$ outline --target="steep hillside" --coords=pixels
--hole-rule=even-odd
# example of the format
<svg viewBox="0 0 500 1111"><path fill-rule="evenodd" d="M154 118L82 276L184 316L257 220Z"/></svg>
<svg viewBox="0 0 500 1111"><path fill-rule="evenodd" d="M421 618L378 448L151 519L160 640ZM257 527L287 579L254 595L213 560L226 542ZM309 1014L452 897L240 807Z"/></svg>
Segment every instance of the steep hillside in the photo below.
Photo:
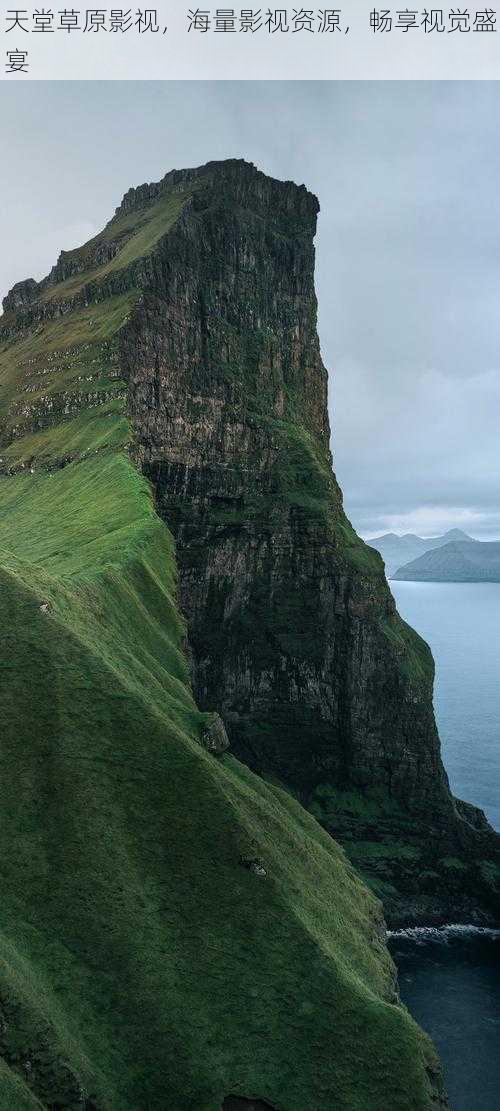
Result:
<svg viewBox="0 0 500 1111"><path fill-rule="evenodd" d="M171 327L186 344L186 358L176 369L180 385L190 342L182 318L186 276L195 252L206 259L208 245L188 221L186 179L170 174L167 188L134 193L102 234L80 250L64 254L45 283L24 282L10 293L0 325L0 558L2 626L0 722L0 955L0 1107L13 1111L35 1108L206 1111L243 1107L245 1096L282 1111L426 1111L443 1105L436 1054L396 998L393 967L384 943L380 905L364 887L343 852L287 792L260 779L229 754L210 751L222 732L216 717L198 709L191 695L172 535L156 513L150 486L132 460L126 377L145 313L163 309L155 290L171 257L170 282L177 282L179 301L165 304ZM297 437L297 461L285 482L316 510L314 494L302 489L303 440ZM162 366L162 334L149 331L150 355ZM185 396L206 427L208 453L211 433L202 402ZM184 258L168 245L182 226ZM357 554L357 543L346 525L346 542ZM189 178L192 206L198 177Z"/></svg>
<svg viewBox="0 0 500 1111"><path fill-rule="evenodd" d="M426 552L418 558L406 563L397 570L393 577L398 580L453 582L500 582L500 542L487 542L469 541L465 542L453 541L434 551Z"/></svg>
<svg viewBox="0 0 500 1111"><path fill-rule="evenodd" d="M222 714L236 755L269 780L285 785L346 847L352 859L382 897L390 922L469 920L498 908L498 841L479 812L452 799L442 763L432 704L433 662L428 646L398 617L379 554L358 539L343 511L341 493L332 472L327 405L327 374L322 362L316 328L313 246L319 202L303 187L271 180L247 163L234 161L167 175L163 181L127 194L117 219L158 204L174 190L192 196L148 263L137 271L144 293L123 333L122 362L129 385L128 403L135 434L134 455L155 487L157 509L174 533L180 573L180 598L187 623L194 692L199 706Z"/></svg>

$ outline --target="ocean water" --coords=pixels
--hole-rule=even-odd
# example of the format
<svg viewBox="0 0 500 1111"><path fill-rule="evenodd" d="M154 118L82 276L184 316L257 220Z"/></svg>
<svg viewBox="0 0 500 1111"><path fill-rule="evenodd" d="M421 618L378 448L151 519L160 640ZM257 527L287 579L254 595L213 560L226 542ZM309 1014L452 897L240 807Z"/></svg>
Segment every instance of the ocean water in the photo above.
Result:
<svg viewBox="0 0 500 1111"><path fill-rule="evenodd" d="M455 794L482 807L495 828L500 828L500 584L455 584L390 582L400 613L430 644L436 663L435 707L442 744L443 759ZM390 937L389 944L398 968L401 997L421 1026L430 1034L440 1054L452 1111L500 1111L500 932L451 925L442 929L396 931Z"/></svg>
<svg viewBox="0 0 500 1111"><path fill-rule="evenodd" d="M481 807L495 828L500 829L500 583L427 583L390 581L390 586L401 616L421 634L431 647L436 664L435 711L441 738L443 758L453 792L459 797Z"/></svg>
<svg viewBox="0 0 500 1111"><path fill-rule="evenodd" d="M389 946L397 966L401 997L415 1018L431 1037L439 1053L443 1067L446 1088L452 1111L498 1111L500 1104L500 931L490 931L458 926L440 929L397 931L389 937Z"/></svg>

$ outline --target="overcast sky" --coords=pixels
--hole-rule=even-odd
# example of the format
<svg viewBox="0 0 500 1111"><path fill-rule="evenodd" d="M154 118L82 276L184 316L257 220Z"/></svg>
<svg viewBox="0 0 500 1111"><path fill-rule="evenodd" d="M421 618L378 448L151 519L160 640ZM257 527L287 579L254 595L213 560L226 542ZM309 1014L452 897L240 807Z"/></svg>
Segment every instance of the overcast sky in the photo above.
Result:
<svg viewBox="0 0 500 1111"><path fill-rule="evenodd" d="M61 249L74 247L100 230L129 186L160 179L166 171L225 157L244 157L272 175L304 183L320 197L321 209L317 241L317 277L321 347L329 371L334 460L350 518L363 536L389 530L432 534L457 525L482 538L500 538L500 83L212 83L34 83L11 86L0 84L0 148L3 154L0 187L0 299L17 280L46 275Z"/></svg>

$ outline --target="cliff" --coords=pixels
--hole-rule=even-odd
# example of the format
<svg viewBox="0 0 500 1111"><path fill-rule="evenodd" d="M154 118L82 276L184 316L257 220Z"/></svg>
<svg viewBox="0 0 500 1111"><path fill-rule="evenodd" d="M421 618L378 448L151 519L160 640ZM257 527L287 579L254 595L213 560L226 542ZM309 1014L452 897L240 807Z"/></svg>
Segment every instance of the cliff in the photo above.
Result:
<svg viewBox="0 0 500 1111"><path fill-rule="evenodd" d="M398 619L379 556L360 542L345 517L331 466L326 402L327 380L318 345L313 274L317 202L304 188L270 180L246 163L232 161L169 174L162 182L130 191L105 230L81 248L63 253L45 281L20 283L5 300L0 327L0 560L3 643L0 715L2 921L0 931L0 1084L5 1106L212 1111L254 1105L290 1111L425 1111L445 1105L435 1052L397 999L380 904L359 878L361 872L382 897L391 919L491 914L496 867L494 837L479 813L450 797L432 714L432 661L427 647ZM341 837L354 865L330 834Z"/></svg>
<svg viewBox="0 0 500 1111"><path fill-rule="evenodd" d="M128 407L135 433L135 457L154 486L157 509L174 534L180 574L180 600L187 622L193 686L198 705L222 714L235 753L256 772L287 787L339 839L382 899L391 923L476 919L496 905L497 841L478 812L453 801L442 764L432 705L433 662L427 645L398 617L379 555L358 539L343 511L341 494L332 472L327 404L327 376L318 346L313 246L319 202L301 186L273 181L244 162L230 162L175 176L175 196L185 197L181 215L138 276L144 292L122 340L122 359L128 383ZM148 189L154 198L171 195L172 175ZM127 212L144 203L144 188L127 196Z"/></svg>

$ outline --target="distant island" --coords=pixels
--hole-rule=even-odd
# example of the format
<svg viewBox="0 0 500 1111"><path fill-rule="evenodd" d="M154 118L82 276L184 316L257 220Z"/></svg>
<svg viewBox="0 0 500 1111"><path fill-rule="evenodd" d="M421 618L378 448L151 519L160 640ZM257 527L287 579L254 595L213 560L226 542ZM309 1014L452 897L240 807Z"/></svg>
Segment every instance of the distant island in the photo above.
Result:
<svg viewBox="0 0 500 1111"><path fill-rule="evenodd" d="M394 533L390 533L368 540L369 545L377 550L384 560L387 578L395 577L397 572L408 564L431 550L440 548L452 542L473 542L471 537L461 530L454 528L441 536L425 538L409 533L400 536Z"/></svg>
<svg viewBox="0 0 500 1111"><path fill-rule="evenodd" d="M451 582L500 582L500 541L481 542L470 540L464 541L454 541L428 551L398 569L391 577L396 580Z"/></svg>
<svg viewBox="0 0 500 1111"><path fill-rule="evenodd" d="M453 529L441 536L425 538L410 533L400 536L392 532L369 540L369 544L381 554L385 563L387 577L398 581L475 582L500 582L500 541L482 542L474 539L459 529Z"/></svg>

